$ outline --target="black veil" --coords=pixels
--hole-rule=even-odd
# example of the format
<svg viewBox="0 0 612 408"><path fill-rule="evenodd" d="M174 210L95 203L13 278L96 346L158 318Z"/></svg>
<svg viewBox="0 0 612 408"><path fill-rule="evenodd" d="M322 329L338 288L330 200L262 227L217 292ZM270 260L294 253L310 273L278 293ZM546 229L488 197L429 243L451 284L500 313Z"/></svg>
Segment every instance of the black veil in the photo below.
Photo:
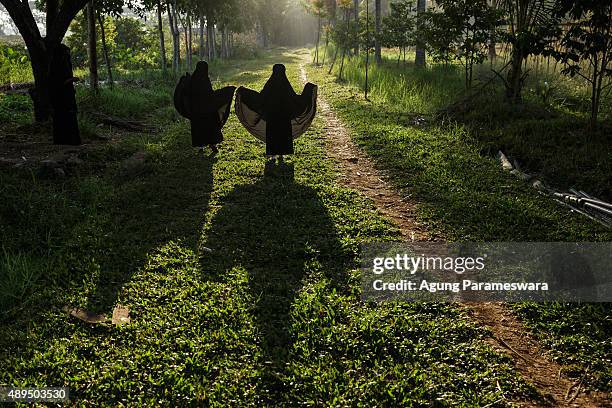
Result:
<svg viewBox="0 0 612 408"><path fill-rule="evenodd" d="M222 88L214 91L208 75L208 64L203 61L199 61L194 74L187 73L180 78L175 90L173 99L176 110L182 116L192 121L195 115L216 112L220 122L222 128L228 120L231 110L231 104L236 87L230 86ZM198 95L202 101L198 106L192 108L192 95L195 85L194 81L202 85L197 87L200 95Z"/></svg>
<svg viewBox="0 0 612 408"><path fill-rule="evenodd" d="M255 137L266 142L266 121L269 113L276 113L281 112L291 117L291 128L293 140L297 138L308 130L316 114L317 86L311 83L306 84L301 95L296 94L286 76L284 66L278 64L274 66L272 75L260 93L241 86L236 92L235 111L242 125Z"/></svg>

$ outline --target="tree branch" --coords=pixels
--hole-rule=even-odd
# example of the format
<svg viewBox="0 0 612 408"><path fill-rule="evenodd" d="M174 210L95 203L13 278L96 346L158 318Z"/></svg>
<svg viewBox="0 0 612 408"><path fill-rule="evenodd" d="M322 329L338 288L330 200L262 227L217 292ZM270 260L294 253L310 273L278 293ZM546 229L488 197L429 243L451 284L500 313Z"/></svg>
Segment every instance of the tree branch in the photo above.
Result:
<svg viewBox="0 0 612 408"><path fill-rule="evenodd" d="M30 8L27 2L23 3L17 0L0 0L0 2L5 8L9 14L15 25L24 39L28 48L33 47L42 46L42 44L36 43L42 40L39 30Z"/></svg>
<svg viewBox="0 0 612 408"><path fill-rule="evenodd" d="M74 0L69 2L65 2L59 10L55 19L52 27L47 27L47 39L52 42L61 42L71 23L76 16L78 12L82 10L88 2L90 0Z"/></svg>

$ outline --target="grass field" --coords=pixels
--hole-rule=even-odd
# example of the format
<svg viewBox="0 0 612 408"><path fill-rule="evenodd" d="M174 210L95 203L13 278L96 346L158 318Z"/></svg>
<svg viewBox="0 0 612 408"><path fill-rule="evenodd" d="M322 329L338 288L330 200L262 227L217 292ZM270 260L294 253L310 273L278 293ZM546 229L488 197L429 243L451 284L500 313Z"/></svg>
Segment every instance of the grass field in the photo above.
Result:
<svg viewBox="0 0 612 408"><path fill-rule="evenodd" d="M525 171L536 175L554 187L566 190L571 187L584 190L603 199L612 199L612 97L602 99L600 129L593 133L587 131L590 93L587 86L577 80L530 66L530 74L523 90L524 102L520 104L509 103L504 99L501 81L489 81L494 76L487 63L478 68L474 89L468 92L472 97L449 112L439 113L458 100L462 100L466 93L460 66L432 65L424 70L415 69L411 64L397 66L394 61L385 59L384 66L370 65L370 89L374 106L380 103L393 108L393 112L408 122L420 117L434 123L449 119L465 128L483 154L493 157L500 149L517 160ZM363 88L365 81L364 60L350 59L345 64L343 77L351 84Z"/></svg>
<svg viewBox="0 0 612 408"><path fill-rule="evenodd" d="M494 123L504 123L507 137L514 143L504 151L516 154L520 136L525 146L538 161L553 163L550 168L564 171L580 188L605 193L610 186L609 160L592 164L601 166L598 171L578 173L576 169L584 167L584 159L565 161L568 155L582 155L572 147L583 142L580 135L574 135L574 145L559 144L554 152L545 149L539 137L555 133L557 138L568 138L572 130L587 123L579 118L561 133L556 111L549 117L534 118L544 108L529 100L526 108L506 106L498 97L489 95L484 99L493 100L486 110L478 112L478 105L467 110L459 117L433 116L434 112L456 100L461 91L461 73L441 67L419 70L410 65L399 68L391 61L381 67L373 67L370 102L363 99L362 62L352 60L345 64L345 82L339 83L334 75L327 75L327 68L309 68L309 75L352 132L352 138L374 158L377 166L389 173L396 187L419 202L420 218L436 233L453 241L611 241L611 231L580 216L570 214L565 208L542 196L528 184L502 171L498 162L490 155L492 140L482 141L483 135L496 132ZM515 309L537 336L550 347L554 358L568 365L570 373L580 377L585 373L590 385L610 391L610 304L516 304ZM605 143L588 147L591 157L610 158L609 134L603 133L594 137L606 137ZM500 112L492 123L491 118L496 109ZM544 171L541 175L546 181L551 181ZM548 133L537 133L543 128Z"/></svg>
<svg viewBox="0 0 612 408"><path fill-rule="evenodd" d="M116 114L135 114L155 124L159 131L150 134L124 133L88 153L80 170L64 180L44 179L30 173L1 172L0 207L3 276L15 276L2 290L3 311L0 329L0 383L24 386L68 386L77 405L117 406L144 403L151 405L262 406L372 406L422 406L433 402L445 406L503 406L535 392L511 370L510 360L492 351L483 340L487 334L456 306L441 304L365 304L360 301L358 246L363 242L397 239L397 231L375 211L371 202L336 184L333 165L325 155L321 120L296 144L297 153L283 166L265 166L264 146L246 133L232 116L225 131L226 139L220 155L213 159L191 149L187 122L176 117L170 104L171 83L154 80L102 98L118 101L109 110ZM303 55L276 50L261 59L214 66L211 71L223 83L261 88L273 62L285 61L292 83L298 83L298 65ZM129 306L132 322L125 326L89 325L68 316L60 309L69 304L109 315L117 302ZM125 169L124 160L140 150L147 154L144 165ZM327 98L332 90L348 92L322 76L316 76ZM363 122L349 122L359 132ZM138 110L138 100L151 101ZM36 272L24 278L24 270Z"/></svg>

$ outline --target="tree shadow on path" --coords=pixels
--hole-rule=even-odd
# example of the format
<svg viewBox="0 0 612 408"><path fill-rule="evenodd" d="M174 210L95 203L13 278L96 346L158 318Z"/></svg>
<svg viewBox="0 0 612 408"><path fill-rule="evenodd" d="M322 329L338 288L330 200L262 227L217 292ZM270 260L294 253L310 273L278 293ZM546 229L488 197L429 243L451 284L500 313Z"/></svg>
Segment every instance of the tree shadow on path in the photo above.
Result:
<svg viewBox="0 0 612 408"><path fill-rule="evenodd" d="M291 332L291 311L294 300L298 295L305 281L324 279L335 289L342 292L347 287L345 272L347 258L343 254L336 229L316 190L294 180L294 170L291 164L272 165L268 164L263 178L253 184L239 186L225 198L225 205L214 217L204 245L214 251L201 258L204 279L226 281L233 267L244 268L248 276L248 289L253 300L252 311L257 325L264 366L258 386L261 394L270 403L281 400L289 385L283 380L286 364L290 360L292 340L295 334Z"/></svg>
<svg viewBox="0 0 612 408"><path fill-rule="evenodd" d="M87 309L107 311L113 307L122 288L145 261L148 255L158 246L172 241L181 242L195 249L200 231L202 215L207 209L213 187L213 168L216 158L195 154L173 157L167 164L158 165L154 171L120 185L116 192L116 200L109 216L109 221L101 227L105 238L102 251L98 259L100 270L95 291L88 299Z"/></svg>

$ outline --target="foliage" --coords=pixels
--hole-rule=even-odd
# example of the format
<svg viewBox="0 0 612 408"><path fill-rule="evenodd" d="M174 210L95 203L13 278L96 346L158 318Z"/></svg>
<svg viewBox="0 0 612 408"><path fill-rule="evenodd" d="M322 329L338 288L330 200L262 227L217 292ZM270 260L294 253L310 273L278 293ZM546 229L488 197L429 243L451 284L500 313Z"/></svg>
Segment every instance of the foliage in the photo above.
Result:
<svg viewBox="0 0 612 408"><path fill-rule="evenodd" d="M384 17L381 36L381 42L385 47L404 49L410 46L416 45L416 11L413 0L403 0L399 2L390 3L390 11L389 15Z"/></svg>
<svg viewBox="0 0 612 408"><path fill-rule="evenodd" d="M612 85L612 81L604 82L606 78L612 78L612 3L603 4L596 0L560 0L556 13L561 18L568 17L574 22L563 35L560 42L563 48L559 51L553 51L554 55L566 65L562 72L570 76L578 75L590 83L592 87L591 100L591 128L596 128L602 92Z"/></svg>
<svg viewBox="0 0 612 408"><path fill-rule="evenodd" d="M511 47L511 61L506 78L503 78L506 90L506 96L513 101L519 101L527 74L523 72L524 60L533 55L540 55L546 52L547 48L558 37L558 20L553 12L556 0L497 0L497 6L504 14L504 23L510 29L503 33L502 40L508 43Z"/></svg>
<svg viewBox="0 0 612 408"><path fill-rule="evenodd" d="M71 58L75 67L82 67L86 66L88 59L88 53L87 49L88 43L88 25L86 13L84 10L72 22L69 33L65 39L65 43L71 50ZM116 38L115 21L113 18L107 18L104 20L107 45L111 54L116 47L115 36ZM101 39L101 31L99 25L96 23L96 47L100 50L102 46ZM102 62L102 53L98 53L99 62Z"/></svg>
<svg viewBox="0 0 612 408"><path fill-rule="evenodd" d="M610 380L610 361L612 352L610 348L610 333L612 329L610 315L611 309L609 303L592 304L582 303L565 304L559 303L546 303L542 304L528 303L517 303L512 306L532 330L538 339L548 348L552 351L552 355L555 360L564 365L564 372L573 377L583 377L583 381L603 391L612 392L612 384Z"/></svg>
<svg viewBox="0 0 612 408"><path fill-rule="evenodd" d="M24 49L21 47L3 46L0 42L0 86L1 84L21 82L19 73L24 70L24 67L28 65L29 61Z"/></svg>
<svg viewBox="0 0 612 408"><path fill-rule="evenodd" d="M147 26L138 19L127 17L116 18L109 16L104 19L107 47L116 67L128 69L151 68L158 66L159 51L157 47L157 33L155 29ZM75 19L71 27L70 35L66 38L66 44L72 49L72 56L75 66L80 67L85 66L87 59L87 21L84 14ZM98 47L101 47L101 40L100 29L97 24L96 28L98 32L97 39ZM97 57L102 61L103 56L100 52Z"/></svg>
<svg viewBox="0 0 612 408"><path fill-rule="evenodd" d="M155 28L149 27L144 24L139 20L131 17L123 17L115 20L116 32L116 53L115 58L117 63L121 66L127 69L144 68L152 68L158 66L159 52L157 48L157 33Z"/></svg>
<svg viewBox="0 0 612 408"><path fill-rule="evenodd" d="M356 24L352 19L345 19L345 20L336 24L331 30L331 39L340 49L347 50L354 48L358 45L361 39L359 28L360 24Z"/></svg>
<svg viewBox="0 0 612 408"><path fill-rule="evenodd" d="M436 3L441 7L443 11L433 11L426 13L426 21L424 35L429 50L437 60L458 60L465 66L465 83L467 89L471 86L473 78L473 66L486 60L489 43L495 40L496 34L495 30L499 23L498 13L488 5L487 0L440 0Z"/></svg>

